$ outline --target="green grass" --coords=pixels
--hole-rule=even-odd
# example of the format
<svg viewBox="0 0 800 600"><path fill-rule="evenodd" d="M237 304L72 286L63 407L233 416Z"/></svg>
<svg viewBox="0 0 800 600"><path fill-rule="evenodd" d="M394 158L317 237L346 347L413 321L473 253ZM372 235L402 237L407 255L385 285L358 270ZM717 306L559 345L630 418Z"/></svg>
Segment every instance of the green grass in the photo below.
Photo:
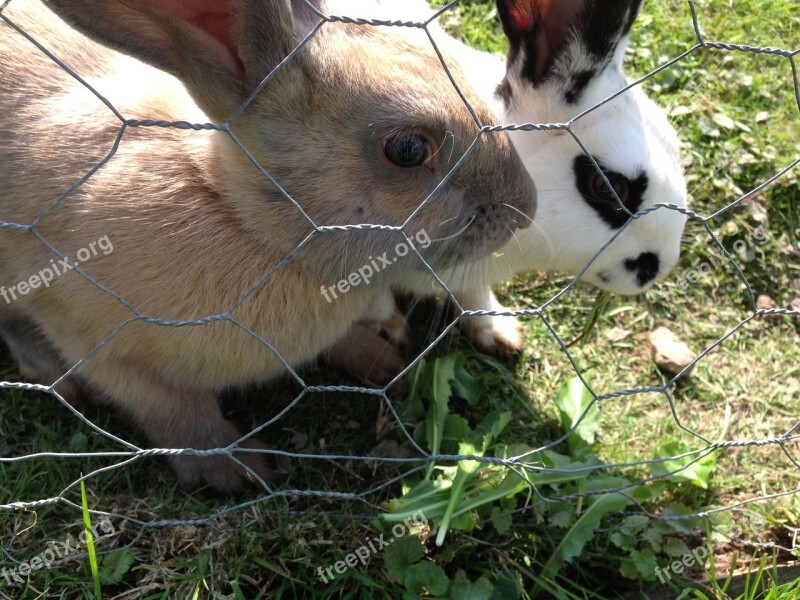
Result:
<svg viewBox="0 0 800 600"><path fill-rule="evenodd" d="M95 542L104 598L399 598L381 555L324 585L314 571L332 564L380 533L390 535L388 525L359 517L378 515L387 500L402 495L398 483L358 501L310 497L273 497L226 512L232 504L201 491L191 495L178 489L163 460L148 457L118 469L107 470L86 481L87 501L95 523L107 512L116 532ZM800 117L788 59L702 49L643 85L668 111L682 141L693 211L708 216L762 183L800 156ZM685 426L716 441L728 413L726 440L758 440L780 436L800 421L800 351L796 316L756 319L698 364L693 377L671 390L675 411ZM646 341L650 331L663 324L699 353L752 314L748 292L731 267L724 266L671 299L656 290L637 298L614 298L586 338L569 349L581 370L593 369L593 387L599 394L660 384L667 380L652 362ZM78 537L83 528L80 487L72 485L82 474L121 462L119 457L43 458L1 465L1 503L28 502L64 495L62 503L0 510L0 568L13 569L13 560L28 561L54 543ZM527 352L510 368L470 351L467 368L478 377L482 396L475 407L458 407L473 425L497 407L510 410L515 417L503 435L506 440L538 447L561 435L553 397L574 370L540 320L527 319ZM737 260L756 296L768 295L778 307L799 307L800 290L800 169L794 169L752 200L709 224L728 249L763 225L769 232L769 241ZM326 393L307 398L269 431L270 444L293 451L341 454L399 453L404 441L386 407L375 398ZM548 526L526 510L515 515L513 528L501 534L490 520L470 534L452 532L441 549L426 542L425 554L453 580L461 570L472 583L484 577L527 595L555 547ZM672 499L697 510L785 493L798 487L800 450L794 441L784 446L745 446L721 450L708 490L682 484L671 489ZM3 390L0 406L0 456L23 456L39 452L95 452L119 450L43 393ZM596 452L605 463L627 463L650 459L662 441L674 438L699 449L704 444L677 427L666 398L657 392L613 398L602 402ZM699 20L708 41L796 48L800 42L800 14L795 0L706 0L698 3ZM724 576L731 567L748 568L760 544L791 545L800 510L800 497L791 494L726 512L715 520L714 547L717 575ZM642 76L696 43L685 3L650 0L635 28L627 66L629 76ZM403 472L397 467L360 461L292 460L286 488L362 492ZM608 557L614 550L609 533L590 543L553 589L555 597L614 598L640 587L608 568ZM0 598L93 598L94 583L85 547L62 562L33 572L25 586L10 588L0 576ZM244 428L258 424L290 402L298 391L290 382L278 382L225 400L231 418ZM477 47L503 52L503 39L489 2L465 1L458 15L446 16L445 25ZM573 339L583 331L598 292L579 285L546 313L563 340ZM504 302L520 308L540 305L570 281L558 275L517 280L501 290ZM689 223L675 280L706 260L711 247L708 234L698 223ZM146 443L119 415L91 406L83 412L98 425L136 443ZM412 314L419 338L412 347L423 348L422 332L431 321L426 306ZM18 381L14 365L3 356L0 380ZM773 586L764 598L793 598L795 592ZM433 353L441 355L466 344L449 338ZM791 559L785 552L769 556L766 571ZM696 598L727 598L727 592L709 587ZM310 379L335 384L339 376L317 371ZM707 533L686 532L687 546L696 547ZM389 390L395 406L404 403L404 389ZM628 477L644 477L645 468L624 469Z"/></svg>

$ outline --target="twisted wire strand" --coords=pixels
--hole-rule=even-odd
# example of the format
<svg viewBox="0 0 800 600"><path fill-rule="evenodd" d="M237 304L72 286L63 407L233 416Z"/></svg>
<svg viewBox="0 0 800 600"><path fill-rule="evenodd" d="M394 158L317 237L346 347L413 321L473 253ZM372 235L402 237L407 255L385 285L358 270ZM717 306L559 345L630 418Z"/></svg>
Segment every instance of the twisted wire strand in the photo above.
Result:
<svg viewBox="0 0 800 600"><path fill-rule="evenodd" d="M754 292L742 269L711 227L711 222L724 216L795 169L800 163L799 157L757 187L707 216L676 205L660 204L634 213L628 210L572 126L582 118L700 50L779 56L790 62L797 105L800 111L800 88L796 58L800 50L705 41L694 2L689 3L697 44L564 123L484 124L454 78L428 27L441 15L459 3L455 0L438 10L426 21L384 20L322 14L307 0L306 4L320 20L286 58L271 71L223 124L125 118L111 102L2 12L11 0L0 3L0 18L88 90L120 121L120 129L110 150L88 173L82 175L29 224L0 221L0 230L19 231L36 236L58 259L70 260L38 230L39 225L79 187L83 185L116 154L127 128L170 128L195 131L220 131L227 134L259 171L309 223L310 233L277 265L271 268L225 312L190 320L169 320L147 315L73 263L68 262L82 278L126 307L132 313L51 386L0 380L0 389L17 390L51 395L85 425L124 450L92 452L43 452L0 457L0 465L47 458L70 459L102 458L117 461L94 470L72 482L54 497L0 503L0 511L28 511L58 504L80 512L81 507L67 497L80 483L147 458L178 456L226 456L256 476L265 496L221 508L206 518L143 521L127 515L92 509L94 516L118 519L138 528L138 533L125 547L133 547L146 529L187 525L217 527L216 520L280 498L312 498L342 501L362 501L383 491L432 464L453 464L467 460L509 469L512 476L525 480L538 500L505 515L525 511L537 504L616 493L678 474L711 454L748 447L777 447L799 471L800 461L789 452L787 444L800 441L800 422L784 434L756 439L711 441L682 422L670 391L685 373L754 320L765 316L799 317L800 310L786 308L756 309ZM540 306L516 310L466 310L459 306L459 314L399 375L383 388L343 385L308 385L272 344L235 319L232 314L281 267L292 260L315 235L370 230L396 232L410 242L406 228L469 157L483 135L507 131L558 131L568 132L597 169L630 220L598 250L584 268L570 283ZM475 136L469 147L437 186L399 226L371 223L336 225L317 224L232 133L232 124L285 65L304 48L323 26L335 22L361 26L423 29L443 69L476 124ZM666 384L596 393L584 378L577 361L548 318L548 310L578 284L584 274L631 223L657 210L674 210L703 225L710 238L733 267L749 295L751 314L727 331ZM300 393L278 413L225 448L206 449L178 448L141 448L95 424L61 397L55 387L79 370L93 355L112 341L124 328L137 321L170 328L202 326L221 321L233 323L272 351L301 389ZM430 453L419 446L401 418L387 392L418 363L464 318L474 316L529 316L539 318L591 395L592 401L568 432L538 448L511 458ZM239 444L279 421L312 393L347 393L379 398L418 456L405 458L294 452L277 449L242 448ZM601 464L571 469L548 468L536 457L562 443L576 431L588 413L602 403L649 393L662 394L675 424L698 441L699 447L675 457ZM258 453L301 460L342 461L394 464L409 468L360 492L306 489L272 489L233 454ZM668 472L639 478L622 487L553 496L542 496L530 476L539 472L583 473L647 467L683 459L691 460ZM672 521L697 519L800 493L797 489L747 499L685 515L666 516L641 512L651 520ZM425 269L454 303L458 304L449 288L413 245L408 244ZM376 515L330 513L331 517L373 519ZM7 559L20 563L5 547L1 549ZM796 550L796 531L791 549L776 545L787 550ZM77 553L68 560L81 559L85 554ZM289 511L300 516L306 511Z"/></svg>

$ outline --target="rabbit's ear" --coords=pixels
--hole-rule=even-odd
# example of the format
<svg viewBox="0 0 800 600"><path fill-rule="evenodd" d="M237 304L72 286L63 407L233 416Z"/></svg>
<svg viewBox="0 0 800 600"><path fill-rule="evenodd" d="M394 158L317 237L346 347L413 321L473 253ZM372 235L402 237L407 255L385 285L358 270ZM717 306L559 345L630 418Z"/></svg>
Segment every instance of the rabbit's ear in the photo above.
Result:
<svg viewBox="0 0 800 600"><path fill-rule="evenodd" d="M509 54L509 64L521 59L521 75L536 87L553 77L572 78L582 88L608 65L622 40L630 30L641 6L642 0L496 0L499 15L510 43Z"/></svg>
<svg viewBox="0 0 800 600"><path fill-rule="evenodd" d="M97 2L86 0L47 0L46 4L74 27L103 44L115 48L176 76L183 81L200 105L215 118L224 119L269 72L294 49L297 44L319 19L303 0L104 0Z"/></svg>

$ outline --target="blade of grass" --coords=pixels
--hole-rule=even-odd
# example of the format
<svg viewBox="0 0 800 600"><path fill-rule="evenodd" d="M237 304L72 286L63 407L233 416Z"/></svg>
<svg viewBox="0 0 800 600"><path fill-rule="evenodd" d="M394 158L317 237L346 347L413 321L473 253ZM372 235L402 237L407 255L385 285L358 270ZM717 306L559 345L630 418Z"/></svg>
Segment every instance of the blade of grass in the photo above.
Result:
<svg viewBox="0 0 800 600"><path fill-rule="evenodd" d="M84 480L81 478L80 482L82 511L84 526L84 531L86 539L87 551L89 556L91 573L94 585L95 597L97 600L101 600L102 596L97 558L95 549L93 536L91 530L91 517L88 507L88 502Z"/></svg>

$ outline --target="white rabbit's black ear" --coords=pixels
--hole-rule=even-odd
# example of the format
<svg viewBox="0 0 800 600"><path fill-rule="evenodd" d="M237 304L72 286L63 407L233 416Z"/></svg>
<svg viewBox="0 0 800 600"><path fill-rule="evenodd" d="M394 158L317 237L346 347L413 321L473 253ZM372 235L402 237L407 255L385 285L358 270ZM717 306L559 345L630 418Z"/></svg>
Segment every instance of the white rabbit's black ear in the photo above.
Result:
<svg viewBox="0 0 800 600"><path fill-rule="evenodd" d="M294 49L297 44L319 19L303 0L103 0L99 2L87 0L45 0L46 5L79 30L101 43L136 57L181 79L201 106L214 118L224 119L269 72ZM309 3L318 6L319 1Z"/></svg>
<svg viewBox="0 0 800 600"><path fill-rule="evenodd" d="M509 66L520 60L519 75L536 87L556 77L565 81L564 93L569 104L577 101L586 85L608 65L622 40L629 32L642 4L642 0L496 0L499 15L509 42Z"/></svg>

